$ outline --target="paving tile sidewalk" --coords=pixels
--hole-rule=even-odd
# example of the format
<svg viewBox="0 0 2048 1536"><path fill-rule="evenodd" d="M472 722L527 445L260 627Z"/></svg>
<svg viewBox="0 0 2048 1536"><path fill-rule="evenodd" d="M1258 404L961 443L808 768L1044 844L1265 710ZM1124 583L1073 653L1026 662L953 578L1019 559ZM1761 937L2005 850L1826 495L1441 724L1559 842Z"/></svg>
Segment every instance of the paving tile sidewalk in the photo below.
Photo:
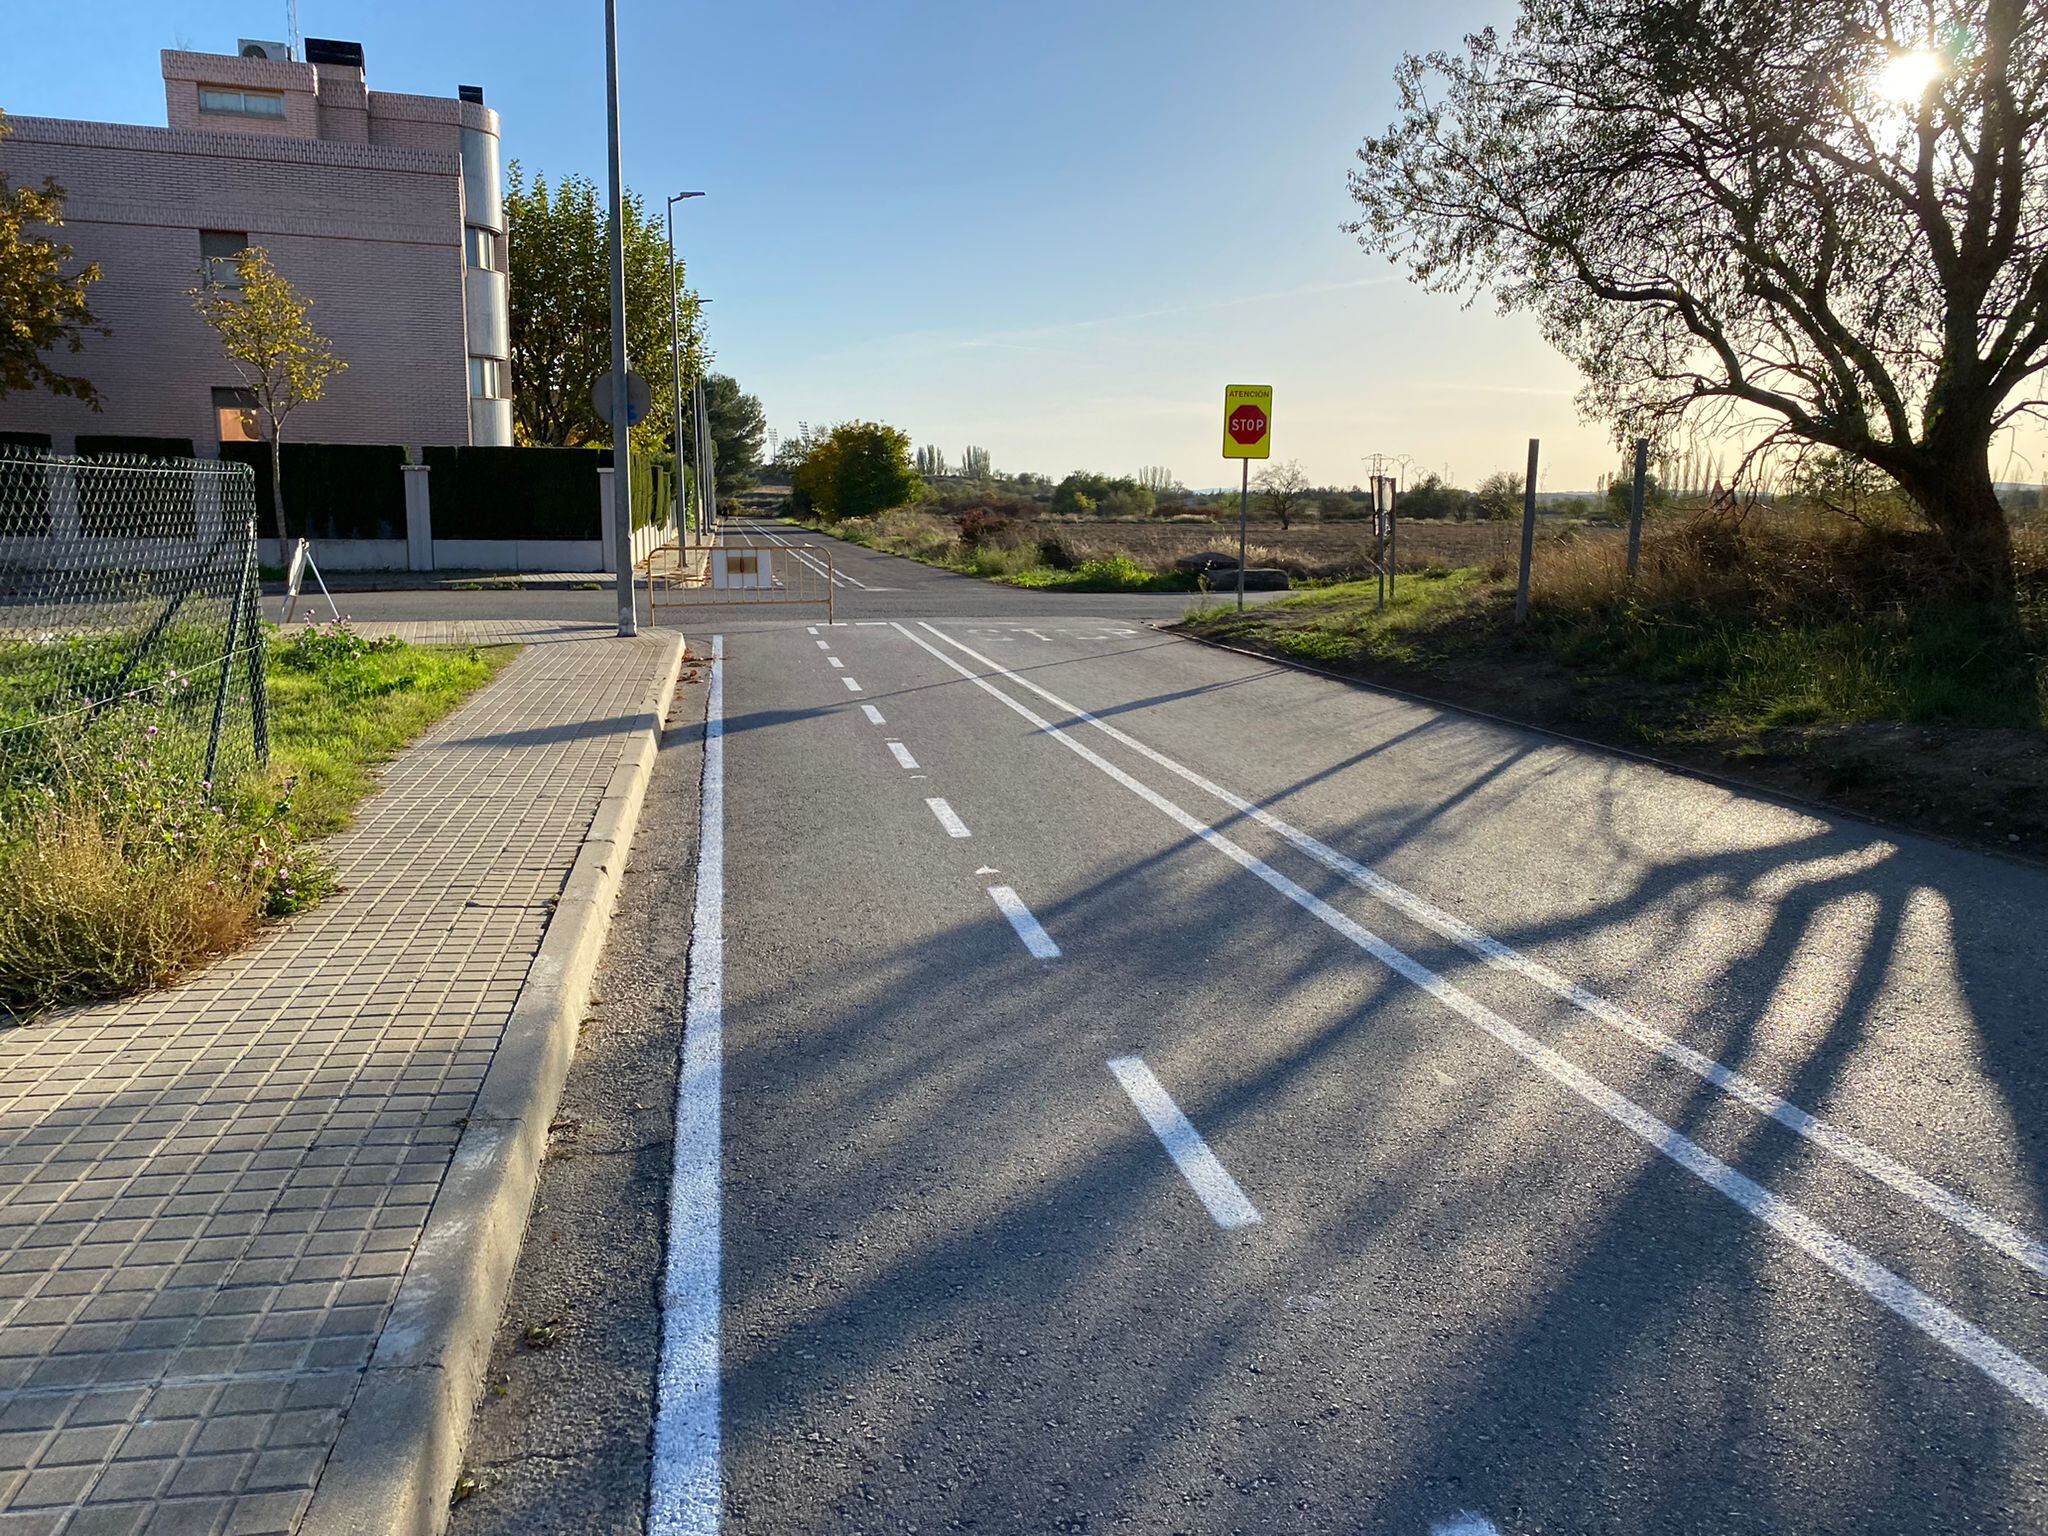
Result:
<svg viewBox="0 0 2048 1536"><path fill-rule="evenodd" d="M0 1536L243 1536L290 1531L303 1513L398 1290L466 1119L581 842L676 644L674 635L598 638L548 629L493 684L396 761L355 825L329 848L344 892L183 986L128 1003L80 1010L0 1035ZM439 625L420 638L497 640Z"/></svg>

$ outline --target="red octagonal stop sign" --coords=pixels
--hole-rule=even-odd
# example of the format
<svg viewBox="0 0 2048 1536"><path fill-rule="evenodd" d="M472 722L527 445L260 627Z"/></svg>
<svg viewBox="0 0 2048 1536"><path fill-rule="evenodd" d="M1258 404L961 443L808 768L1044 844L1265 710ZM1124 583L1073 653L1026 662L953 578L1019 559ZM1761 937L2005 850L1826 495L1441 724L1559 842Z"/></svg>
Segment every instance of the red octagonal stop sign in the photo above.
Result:
<svg viewBox="0 0 2048 1536"><path fill-rule="evenodd" d="M1268 418L1264 410L1255 404L1248 404L1238 407L1231 415L1228 422L1228 430L1234 441L1244 445L1250 445L1259 441L1268 431Z"/></svg>

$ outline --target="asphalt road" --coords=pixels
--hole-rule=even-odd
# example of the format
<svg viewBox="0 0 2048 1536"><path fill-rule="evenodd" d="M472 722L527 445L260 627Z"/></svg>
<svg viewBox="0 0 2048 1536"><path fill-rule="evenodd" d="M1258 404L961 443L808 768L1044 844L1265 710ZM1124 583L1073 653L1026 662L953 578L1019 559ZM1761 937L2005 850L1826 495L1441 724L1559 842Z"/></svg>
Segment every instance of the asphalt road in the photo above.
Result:
<svg viewBox="0 0 2048 1536"><path fill-rule="evenodd" d="M1416 1533L1421 1536L1737 1533L2037 1532L2048 1528L2048 1148L2040 871L1764 801L1658 769L1161 636L1137 599L1047 599L849 550L843 568L863 581L830 627L799 611L715 609L684 617L696 650L724 645L711 820L723 833L719 966L692 974L698 1055L685 1075L682 1162L703 1130L705 1053L723 1075L707 1177L685 1181L667 1239L673 1253L718 1226L719 1305L672 1295L670 1358L651 1399L718 1440L669 1439L652 1458L655 1507L682 1511L672 1530L784 1533L1015 1531ZM632 1453L465 1506L469 1530L640 1530L649 1399L607 1421ZM630 1276L620 1291L661 1296L640 1228L664 1181L646 1158L549 1241ZM680 1036L687 999L630 925L614 935L607 1006L635 985L653 1039ZM675 882L698 808L666 764L628 879ZM719 1363L716 1408L674 1360L708 1347ZM722 1525L678 1496L715 1464ZM657 1325L645 1300L618 1315L645 1360Z"/></svg>

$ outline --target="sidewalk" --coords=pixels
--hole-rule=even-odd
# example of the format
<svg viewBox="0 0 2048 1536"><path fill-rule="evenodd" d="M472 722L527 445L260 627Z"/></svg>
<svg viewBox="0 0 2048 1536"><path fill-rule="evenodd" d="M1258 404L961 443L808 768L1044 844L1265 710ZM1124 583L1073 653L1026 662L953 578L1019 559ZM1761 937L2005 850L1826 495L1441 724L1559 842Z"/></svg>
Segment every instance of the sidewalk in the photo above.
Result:
<svg viewBox="0 0 2048 1536"><path fill-rule="evenodd" d="M569 1018L554 1034L572 1042L582 983L561 978L563 932L594 958L681 653L681 636L656 631L625 642L596 627L362 626L426 639L535 642L487 689L402 756L352 828L329 846L343 893L179 988L0 1034L0 1536L249 1536L298 1529L347 1422L352 1443L379 1426L348 1422L364 1381L378 1382L381 1427L411 1423L413 1380L377 1377L388 1359L418 1369L452 1307L479 1305L472 1293L482 1250L517 1238L472 1225L479 1187L523 1216L553 1087L531 1088L534 998ZM607 873L593 888L585 839L605 839ZM438 1465L422 1453L414 1480L431 1485ZM388 1474L356 1462L351 1488ZM446 1482L418 1497L446 1502Z"/></svg>

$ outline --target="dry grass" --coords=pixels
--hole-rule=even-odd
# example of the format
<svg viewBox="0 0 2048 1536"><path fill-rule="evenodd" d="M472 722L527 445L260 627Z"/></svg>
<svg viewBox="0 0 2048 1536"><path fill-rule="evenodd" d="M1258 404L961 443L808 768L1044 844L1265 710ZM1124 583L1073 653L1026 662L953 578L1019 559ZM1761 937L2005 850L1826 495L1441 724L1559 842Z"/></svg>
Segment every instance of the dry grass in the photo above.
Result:
<svg viewBox="0 0 2048 1536"><path fill-rule="evenodd" d="M107 819L93 803L55 802L37 814L22 844L0 866L0 997L27 1014L79 996L128 994L162 986L246 941L262 917L267 889L213 858L167 859L161 840L133 822Z"/></svg>

